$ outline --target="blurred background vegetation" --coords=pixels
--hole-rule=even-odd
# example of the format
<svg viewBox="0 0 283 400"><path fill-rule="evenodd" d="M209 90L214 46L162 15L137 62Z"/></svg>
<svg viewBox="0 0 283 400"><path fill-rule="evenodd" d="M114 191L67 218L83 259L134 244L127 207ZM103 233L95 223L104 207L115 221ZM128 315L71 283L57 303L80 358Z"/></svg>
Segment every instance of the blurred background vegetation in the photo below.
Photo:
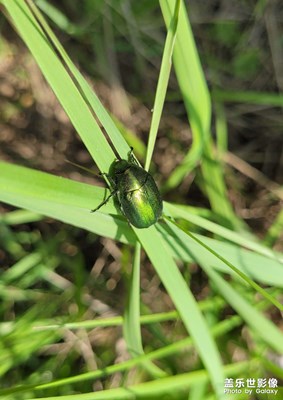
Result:
<svg viewBox="0 0 283 400"><path fill-rule="evenodd" d="M223 157L223 167L229 198L237 215L243 219L253 233L280 252L283 245L282 193L279 188L283 180L282 169L283 159L282 112L283 98L279 95L283 88L283 3L278 0L204 1L190 0L187 4L195 39L213 101L213 134ZM1 215L6 215L5 224L0 219L0 264L3 272L19 261L15 275L6 275L2 285L0 312L3 321L16 320L23 330L28 321L66 315L68 320L122 315L129 278L131 251L128 247L62 223L0 204ZM166 30L158 2L150 0L131 1L127 0L68 0L54 1L36 0L37 4L46 15L52 28L72 59L87 78L104 104L116 118L137 155L144 156ZM98 172L88 153L25 46L2 15L0 45L0 159L89 183L102 181L68 164L67 159ZM15 385L29 377L30 384L49 369L57 372L57 378L73 375L125 359L127 354L119 328L66 331L58 342L46 332L31 344L20 341L13 368L7 366L4 375L8 386ZM154 154L152 171L161 189L191 146L192 138L176 77L172 72L163 115ZM172 303L144 255L141 282L144 311L163 312L172 310ZM193 172L179 185L178 190L164 191L164 200L200 207L204 216L209 215L209 202L196 184L197 172ZM163 330L153 331L149 328L143 330L145 345L154 348L184 335L183 326L173 321L164 324ZM200 300L205 299L209 290L206 277L196 264L182 267L195 296ZM248 345L241 342L242 332L240 328L222 342L223 356L230 360L235 356L245 360ZM186 370L195 364L193 352L190 358L173 356L164 361L172 371ZM102 381L80 383L84 391L120 385L124 377L115 373L106 383ZM279 314L269 315L276 324L280 323ZM28 253L30 257L24 265L20 261ZM28 346L34 346L34 354L31 358ZM232 311L228 307L222 311L224 316Z"/></svg>

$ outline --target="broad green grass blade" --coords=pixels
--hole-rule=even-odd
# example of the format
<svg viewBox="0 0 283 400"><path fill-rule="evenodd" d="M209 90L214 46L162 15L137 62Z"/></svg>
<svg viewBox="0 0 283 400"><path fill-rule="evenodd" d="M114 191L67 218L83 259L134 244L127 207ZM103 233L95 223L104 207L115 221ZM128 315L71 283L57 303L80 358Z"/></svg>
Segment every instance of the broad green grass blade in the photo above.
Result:
<svg viewBox="0 0 283 400"><path fill-rule="evenodd" d="M90 214L90 210L100 203L107 194L103 188L81 183L11 164L0 162L0 201L44 215L51 217L103 236L118 240L124 243L136 244L136 237L123 216L117 215L117 211L111 200L106 204L102 212ZM254 280L276 287L283 287L282 260L276 253L263 255L254 253L238 246L202 236L197 235L205 244L234 264ZM199 245L179 231L175 239L165 228L164 224L159 224L160 232L165 239L174 258L188 262L193 261L189 251L199 251ZM225 273L231 274L231 270L213 255L208 253L207 260L211 267Z"/></svg>
<svg viewBox="0 0 283 400"><path fill-rule="evenodd" d="M154 104L151 124L147 149L147 154L146 158L145 169L148 170L152 156L157 134L165 99L172 63L172 56L175 40L178 23L179 13L180 8L181 0L175 0L175 7L170 24L167 31L167 35L165 44L157 87L156 92Z"/></svg>

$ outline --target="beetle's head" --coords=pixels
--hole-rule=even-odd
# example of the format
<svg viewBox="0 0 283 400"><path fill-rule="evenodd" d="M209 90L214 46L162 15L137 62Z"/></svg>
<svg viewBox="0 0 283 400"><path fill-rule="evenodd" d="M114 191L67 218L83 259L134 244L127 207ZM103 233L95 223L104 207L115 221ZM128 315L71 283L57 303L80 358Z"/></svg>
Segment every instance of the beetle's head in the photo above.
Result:
<svg viewBox="0 0 283 400"><path fill-rule="evenodd" d="M115 160L111 165L110 167L109 174L114 180L117 175L122 175L130 166L129 162L125 160Z"/></svg>

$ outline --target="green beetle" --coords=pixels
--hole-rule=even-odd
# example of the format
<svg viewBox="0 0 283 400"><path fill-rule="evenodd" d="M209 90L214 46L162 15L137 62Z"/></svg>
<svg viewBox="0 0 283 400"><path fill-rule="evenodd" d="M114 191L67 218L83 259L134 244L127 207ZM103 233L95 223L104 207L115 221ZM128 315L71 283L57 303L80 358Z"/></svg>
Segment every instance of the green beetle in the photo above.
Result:
<svg viewBox="0 0 283 400"><path fill-rule="evenodd" d="M113 195L117 196L121 210L129 222L134 226L138 228L146 228L156 223L162 213L162 200L159 191L155 182L151 175L141 167L138 165L136 160L132 154L133 149L132 148L128 155L128 160L116 160L112 163L108 174L105 174L109 180L112 190L109 196L98 206L91 212L94 212L101 208Z"/></svg>

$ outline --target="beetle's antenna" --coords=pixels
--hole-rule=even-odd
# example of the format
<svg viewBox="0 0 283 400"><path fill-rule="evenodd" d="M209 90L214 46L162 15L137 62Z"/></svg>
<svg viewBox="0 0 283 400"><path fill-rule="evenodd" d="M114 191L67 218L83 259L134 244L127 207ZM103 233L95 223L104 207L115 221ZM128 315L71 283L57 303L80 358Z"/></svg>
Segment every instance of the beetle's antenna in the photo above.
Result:
<svg viewBox="0 0 283 400"><path fill-rule="evenodd" d="M96 176L100 176L100 174L98 174L90 169L80 165L71 161L67 159L65 159L65 161L74 166L91 174Z"/></svg>

